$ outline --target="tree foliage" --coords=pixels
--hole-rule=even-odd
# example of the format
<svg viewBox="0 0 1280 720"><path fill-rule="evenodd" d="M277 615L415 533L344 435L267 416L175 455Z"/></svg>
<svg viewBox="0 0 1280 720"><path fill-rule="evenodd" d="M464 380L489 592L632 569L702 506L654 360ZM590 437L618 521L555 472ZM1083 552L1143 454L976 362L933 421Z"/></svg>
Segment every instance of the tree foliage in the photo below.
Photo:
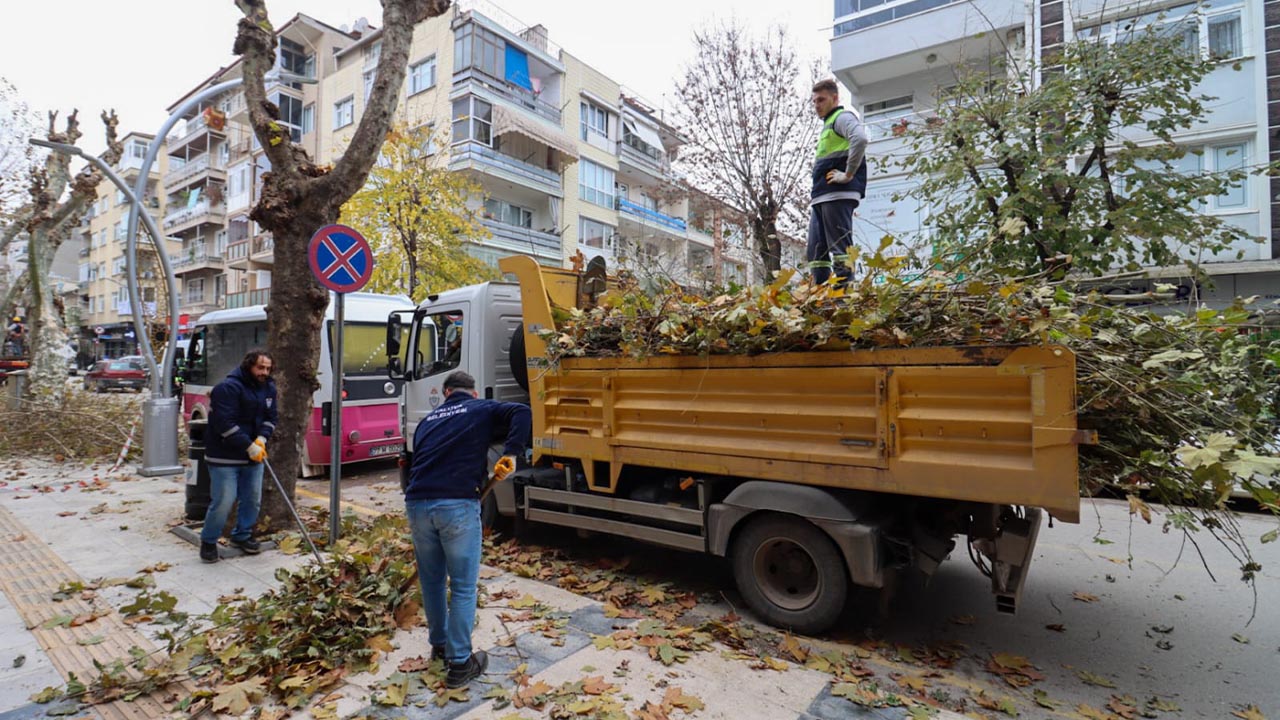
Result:
<svg viewBox="0 0 1280 720"><path fill-rule="evenodd" d="M264 176L260 199L249 216L273 236L276 259L268 308L268 345L276 360L280 419L270 447L271 458L287 494L292 497L300 463L299 450L310 419L312 394L318 389L317 368L320 355L320 330L329 295L312 275L307 258L307 245L314 231L339 219L341 208L363 186L390 128L407 69L408 52L416 24L444 13L450 6L449 0L383 0L380 56L364 110L344 153L331 168L316 165L303 148L291 142L289 129L278 122L280 109L266 97L265 75L276 65L277 34L268 16L265 0L235 0L244 17L239 21L233 52L241 56L245 98L251 126L272 168ZM283 525L289 516L286 501L268 488L264 494L263 511L270 523Z"/></svg>
<svg viewBox="0 0 1280 720"><path fill-rule="evenodd" d="M1157 24L1137 31L1115 43L1072 41L1045 66L1012 63L993 74L972 68L961 73L958 83L943 95L934 117L906 128L907 151L900 157L900 168L923 181L907 195L927 209L927 221L940 253L969 255L984 265L1017 276L1054 268L1088 275L1199 260L1241 245L1248 233L1204 211L1205 203L1256 171L1237 157L1237 166L1210 173L1178 171L1199 152L1177 143L1174 137L1204 122L1211 99L1199 91L1199 83L1219 63L1185 51L1182 35Z"/></svg>
<svg viewBox="0 0 1280 720"><path fill-rule="evenodd" d="M800 83L806 69L785 27L774 27L758 38L736 21L695 31L696 52L676 86L677 103L675 123L689 142L681 151L680 163L695 186L745 216L766 275L778 271L781 265L780 231L799 229L806 215L814 147L820 125L808 105L809 87ZM808 74L816 78L816 64Z"/></svg>
<svg viewBox="0 0 1280 720"><path fill-rule="evenodd" d="M343 206L343 220L370 239L378 261L368 288L374 292L406 293L417 303L427 294L498 278L497 270L467 251L467 244L488 234L475 209L470 208L467 201L483 197L480 185L461 173L450 172L443 162L443 154L431 151L439 138L426 128L410 129L401 124L389 131L378 162L371 171L363 189Z"/></svg>
<svg viewBox="0 0 1280 720"><path fill-rule="evenodd" d="M7 222L11 214L27 201L27 183L31 171L35 169L42 154L28 143L28 139L40 134L41 126L37 116L21 98L16 88L7 80L0 76L0 223Z"/></svg>

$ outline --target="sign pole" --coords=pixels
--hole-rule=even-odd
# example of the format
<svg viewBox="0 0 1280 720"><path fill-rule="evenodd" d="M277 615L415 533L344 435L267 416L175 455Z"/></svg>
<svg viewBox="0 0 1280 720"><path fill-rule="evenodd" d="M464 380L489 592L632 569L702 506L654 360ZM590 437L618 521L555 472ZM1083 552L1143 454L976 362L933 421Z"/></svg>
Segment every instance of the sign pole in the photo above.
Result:
<svg viewBox="0 0 1280 720"><path fill-rule="evenodd" d="M332 393L330 405L330 517L329 540L331 550L338 539L340 531L340 490L343 436L342 431L342 404L344 393L344 301L346 293L358 291L366 285L373 273L374 259L372 248L358 231L342 225L328 225L316 231L308 244L308 263L318 282L333 293L334 327L331 338Z"/></svg>
<svg viewBox="0 0 1280 720"><path fill-rule="evenodd" d="M333 294L334 316L332 359L333 379L330 426L331 435L330 492L330 515L329 544L331 551L339 537L340 523L340 498L342 427L342 407L344 370L343 366L344 348L344 293L336 292Z"/></svg>

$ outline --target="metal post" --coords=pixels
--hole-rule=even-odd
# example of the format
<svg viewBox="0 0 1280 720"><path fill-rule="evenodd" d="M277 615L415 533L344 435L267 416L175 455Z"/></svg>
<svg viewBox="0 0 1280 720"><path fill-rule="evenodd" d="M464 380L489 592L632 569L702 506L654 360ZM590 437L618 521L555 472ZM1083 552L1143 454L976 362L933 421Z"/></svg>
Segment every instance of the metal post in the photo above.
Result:
<svg viewBox="0 0 1280 720"><path fill-rule="evenodd" d="M331 435L330 479L330 524L329 541L331 549L338 539L340 522L340 497L342 429L343 363L344 341L344 293L334 293L334 320L332 358L332 392L330 425Z"/></svg>

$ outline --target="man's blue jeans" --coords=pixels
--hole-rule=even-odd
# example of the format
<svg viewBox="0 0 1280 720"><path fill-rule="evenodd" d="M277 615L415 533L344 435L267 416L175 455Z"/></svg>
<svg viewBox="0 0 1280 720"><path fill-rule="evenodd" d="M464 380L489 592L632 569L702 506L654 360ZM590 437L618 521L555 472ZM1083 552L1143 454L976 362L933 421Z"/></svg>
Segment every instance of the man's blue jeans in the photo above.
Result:
<svg viewBox="0 0 1280 720"><path fill-rule="evenodd" d="M471 499L407 500L406 511L411 531L431 646L444 646L446 660L452 664L465 663L472 653L471 635L475 622L478 575L481 555L482 535L479 500ZM446 604L446 574L449 580L449 596Z"/></svg>
<svg viewBox="0 0 1280 720"><path fill-rule="evenodd" d="M215 543L220 536L233 504L239 499L236 525L231 535L231 540L242 541L250 538L252 529L257 520L260 508L263 473L263 465L259 463L244 465L221 465L209 463L211 501L201 533L201 543Z"/></svg>

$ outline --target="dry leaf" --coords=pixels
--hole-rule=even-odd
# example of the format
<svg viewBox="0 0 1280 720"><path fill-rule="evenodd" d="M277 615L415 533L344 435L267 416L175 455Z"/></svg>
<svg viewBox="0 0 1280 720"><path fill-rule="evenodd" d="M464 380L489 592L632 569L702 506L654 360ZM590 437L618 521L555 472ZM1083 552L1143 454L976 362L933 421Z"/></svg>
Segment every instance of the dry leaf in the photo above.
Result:
<svg viewBox="0 0 1280 720"><path fill-rule="evenodd" d="M1073 599L1087 603L1093 603L1099 601L1100 597L1090 594L1077 591L1073 593Z"/></svg>
<svg viewBox="0 0 1280 720"><path fill-rule="evenodd" d="M1232 715L1243 720L1266 720L1266 718L1257 706L1251 705L1241 710L1232 711Z"/></svg>

